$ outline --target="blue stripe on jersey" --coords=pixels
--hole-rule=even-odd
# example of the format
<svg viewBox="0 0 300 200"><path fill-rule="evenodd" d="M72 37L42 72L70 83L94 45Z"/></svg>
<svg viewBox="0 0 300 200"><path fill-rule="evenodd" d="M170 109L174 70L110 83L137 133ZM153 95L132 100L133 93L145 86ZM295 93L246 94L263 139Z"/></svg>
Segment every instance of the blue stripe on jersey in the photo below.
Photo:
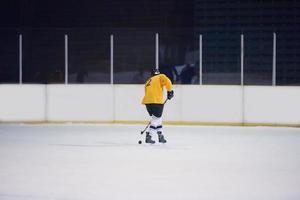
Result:
<svg viewBox="0 0 300 200"><path fill-rule="evenodd" d="M150 128L151 129L157 129L162 128L162 125L160 125L156 127L151 125Z"/></svg>

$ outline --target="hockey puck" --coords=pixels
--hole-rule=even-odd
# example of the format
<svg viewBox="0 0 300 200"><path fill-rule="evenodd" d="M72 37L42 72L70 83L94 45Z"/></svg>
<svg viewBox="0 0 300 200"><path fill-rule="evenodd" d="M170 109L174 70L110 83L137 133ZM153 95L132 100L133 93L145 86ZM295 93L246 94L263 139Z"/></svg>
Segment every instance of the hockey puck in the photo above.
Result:
<svg viewBox="0 0 300 200"><path fill-rule="evenodd" d="M138 144L142 144L142 141L140 140L139 139Z"/></svg>

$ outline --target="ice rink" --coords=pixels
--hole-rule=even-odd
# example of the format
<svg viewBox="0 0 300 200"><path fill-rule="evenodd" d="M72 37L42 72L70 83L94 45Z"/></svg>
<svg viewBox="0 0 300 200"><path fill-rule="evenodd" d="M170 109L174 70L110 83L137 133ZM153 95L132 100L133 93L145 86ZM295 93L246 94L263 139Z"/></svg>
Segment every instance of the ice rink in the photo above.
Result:
<svg viewBox="0 0 300 200"><path fill-rule="evenodd" d="M168 143L151 145L136 143L142 138L140 132L146 125L122 125L110 124L104 125L70 124L41 124L37 125L15 124L0 124L0 200L7 200L203 200L300 200L300 128L262 127L167 126L163 129Z"/></svg>

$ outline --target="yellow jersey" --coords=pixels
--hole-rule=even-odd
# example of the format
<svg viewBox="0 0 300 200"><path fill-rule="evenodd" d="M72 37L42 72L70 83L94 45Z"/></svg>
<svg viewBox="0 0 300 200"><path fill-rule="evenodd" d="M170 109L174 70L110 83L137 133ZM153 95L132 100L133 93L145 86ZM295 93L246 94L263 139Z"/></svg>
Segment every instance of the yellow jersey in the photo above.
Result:
<svg viewBox="0 0 300 200"><path fill-rule="evenodd" d="M163 90L165 86L167 90L167 91L171 91L173 86L170 80L166 75L162 74L157 74L159 75L155 75L148 79L145 84L145 95L142 101L142 104L163 104Z"/></svg>

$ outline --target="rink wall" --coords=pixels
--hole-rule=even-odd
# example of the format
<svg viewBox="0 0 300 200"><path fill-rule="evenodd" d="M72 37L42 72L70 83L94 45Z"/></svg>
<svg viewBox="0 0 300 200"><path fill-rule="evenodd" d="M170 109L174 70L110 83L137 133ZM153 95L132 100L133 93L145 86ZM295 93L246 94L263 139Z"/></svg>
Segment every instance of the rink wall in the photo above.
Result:
<svg viewBox="0 0 300 200"><path fill-rule="evenodd" d="M0 122L106 122L135 123L148 121L148 117L145 109L141 104L141 100L144 90L143 85L133 85L73 84L51 84L47 85L29 84L0 84ZM224 86L174 85L175 96L173 100L166 103L163 117L165 122L177 124L198 124L261 125L283 125L300 126L300 87L262 86Z"/></svg>

